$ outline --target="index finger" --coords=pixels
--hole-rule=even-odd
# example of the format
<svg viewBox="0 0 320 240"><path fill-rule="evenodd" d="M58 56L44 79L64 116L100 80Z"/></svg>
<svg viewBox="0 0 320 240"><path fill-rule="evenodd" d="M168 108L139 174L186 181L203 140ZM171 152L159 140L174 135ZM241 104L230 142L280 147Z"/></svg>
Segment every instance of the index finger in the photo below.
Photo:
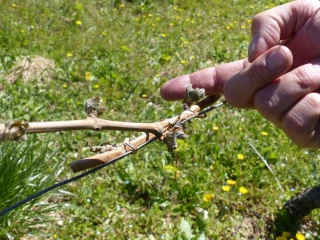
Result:
<svg viewBox="0 0 320 240"><path fill-rule="evenodd" d="M204 88L206 95L222 94L225 83L227 80L240 71L244 69L248 62L247 59L243 59L237 61L220 65L213 67L208 68L189 74L181 76L175 78L170 80L163 85L160 91L161 96L166 100L172 101L176 100L180 100L184 98L185 91L186 85L192 84L194 88Z"/></svg>

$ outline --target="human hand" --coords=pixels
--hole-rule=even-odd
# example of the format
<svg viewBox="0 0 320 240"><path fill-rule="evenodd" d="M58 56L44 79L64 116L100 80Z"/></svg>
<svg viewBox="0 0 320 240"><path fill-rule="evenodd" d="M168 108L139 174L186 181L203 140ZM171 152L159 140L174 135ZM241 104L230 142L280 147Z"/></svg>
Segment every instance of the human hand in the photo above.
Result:
<svg viewBox="0 0 320 240"><path fill-rule="evenodd" d="M206 88L206 95L224 94L228 103L236 107L257 109L262 115L284 131L294 143L302 147L315 148L320 148L320 125L319 121L320 111L320 10L320 2L315 0L298 0L266 11L255 16L252 23L252 40L249 47L248 58L214 67L208 68L191 74L178 77L167 82L161 87L161 96L167 100L178 100L183 98L185 87L190 83L197 87Z"/></svg>

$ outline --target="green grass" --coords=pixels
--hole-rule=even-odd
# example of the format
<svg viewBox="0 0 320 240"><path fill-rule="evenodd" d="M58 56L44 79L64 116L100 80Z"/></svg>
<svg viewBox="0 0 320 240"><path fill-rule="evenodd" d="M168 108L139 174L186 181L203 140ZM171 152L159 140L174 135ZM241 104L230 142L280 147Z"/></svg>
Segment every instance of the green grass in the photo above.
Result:
<svg viewBox="0 0 320 240"><path fill-rule="evenodd" d="M2 18L0 25L0 100L0 118L4 121L19 119L30 121L78 119L86 117L83 107L84 101L96 94L101 95L109 110L102 118L114 120L151 122L175 115L182 110L181 103L164 102L161 98L158 90L164 82L176 76L245 57L250 39L250 21L255 14L287 1L223 1L213 0L205 1L179 0L157 1L134 1L121 6L121 1L65 1L27 1L21 2L4 1L0 10ZM239 110L226 105L209 114L206 119L196 120L187 126L188 139L181 143L174 156L168 153L164 144L157 142L93 175L62 188L65 192L54 191L15 211L1 219L1 237L12 236L16 238L57 239L193 239L204 237L211 239L243 239L245 234L242 226L249 220L255 225L254 240L267 234L266 221L273 221L278 211L286 201L304 188L316 185L319 181L318 165L319 159L318 151L301 149L293 145L282 132L261 117L254 111ZM68 165L73 161L90 155L89 147L106 141L123 142L125 137L132 137L133 133L83 131L47 134L32 137L23 144L5 143L0 145L0 155L1 191L1 209L50 184L74 176ZM37 55L55 60L57 70L55 79L51 81L33 80L27 83L20 81L11 85L7 83L4 77L21 57ZM318 235L316 230L319 225L319 212L315 212L306 219L307 227L301 232L315 240ZM247 142L252 143L274 169L274 177ZM227 193L222 190L228 179L236 180L237 184ZM243 195L239 194L239 186L247 188L250 193ZM204 202L204 194L215 194L210 202ZM39 175L32 184L28 184L28 178ZM278 187L275 177L280 181L284 194ZM237 154L244 154L244 159L238 159ZM148 98L140 98L141 94L146 94ZM40 180L49 175L47 181Z"/></svg>

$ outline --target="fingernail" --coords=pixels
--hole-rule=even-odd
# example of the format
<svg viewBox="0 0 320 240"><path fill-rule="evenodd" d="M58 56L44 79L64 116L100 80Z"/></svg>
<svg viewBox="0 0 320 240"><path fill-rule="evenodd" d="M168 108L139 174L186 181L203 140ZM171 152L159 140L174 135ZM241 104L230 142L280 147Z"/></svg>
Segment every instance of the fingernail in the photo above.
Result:
<svg viewBox="0 0 320 240"><path fill-rule="evenodd" d="M284 66L286 62L286 56L283 51L279 48L272 53L272 54L267 57L266 62L266 63L269 68L269 69L274 70L278 69Z"/></svg>
<svg viewBox="0 0 320 240"><path fill-rule="evenodd" d="M251 56L254 52L255 51L258 39L258 34L255 34L252 39L248 49L248 55L250 61L251 57Z"/></svg>

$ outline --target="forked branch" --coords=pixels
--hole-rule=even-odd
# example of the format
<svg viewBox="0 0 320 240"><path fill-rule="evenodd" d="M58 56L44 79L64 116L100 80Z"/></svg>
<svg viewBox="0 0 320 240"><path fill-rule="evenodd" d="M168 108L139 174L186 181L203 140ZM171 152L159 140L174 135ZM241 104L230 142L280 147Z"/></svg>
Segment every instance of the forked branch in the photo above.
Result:
<svg viewBox="0 0 320 240"><path fill-rule="evenodd" d="M199 117L199 112L203 109L211 105L219 99L219 95L208 97L194 105L190 105L194 102L204 97L204 90L196 88L194 90L190 84L186 89L185 97L183 102L185 110L176 116L156 122L150 123L144 123L126 122L105 120L97 117L106 109L102 104L102 100L98 95L86 101L86 110L89 116L85 119L79 120L40 122L34 122L26 123L21 121L5 124L0 124L0 141L20 141L25 139L27 134L80 130L115 130L126 131L143 132L142 135L130 141L126 141L120 144L111 144L104 146L99 146L95 148L99 150L98 154L75 162L70 165L73 171L76 172L102 164L122 155L129 151L134 151L151 139L158 138L167 144L169 151L176 149L176 139L187 137L184 133L184 122L191 118Z"/></svg>

